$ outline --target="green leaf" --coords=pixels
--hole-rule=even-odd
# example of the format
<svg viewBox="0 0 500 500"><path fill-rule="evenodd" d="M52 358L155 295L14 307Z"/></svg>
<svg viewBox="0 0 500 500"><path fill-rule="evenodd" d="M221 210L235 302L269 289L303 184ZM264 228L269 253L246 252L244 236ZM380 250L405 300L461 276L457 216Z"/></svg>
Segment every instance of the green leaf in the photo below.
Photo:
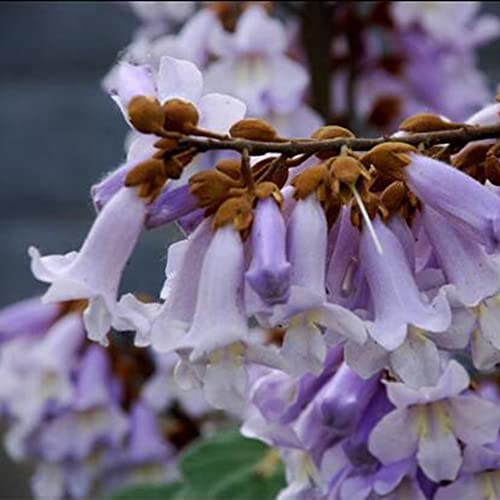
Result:
<svg viewBox="0 0 500 500"><path fill-rule="evenodd" d="M229 431L217 435L209 439L200 441L189 447L180 458L180 465L184 478L191 490L192 498L201 498L215 500L261 500L274 499L280 490L285 487L285 481L283 468L276 451L269 448L259 441L242 437L238 431Z"/></svg>
<svg viewBox="0 0 500 500"><path fill-rule="evenodd" d="M173 499L180 500L176 496L183 488L183 483L179 482L159 485L143 484L134 485L118 491L107 497L107 500L175 500Z"/></svg>

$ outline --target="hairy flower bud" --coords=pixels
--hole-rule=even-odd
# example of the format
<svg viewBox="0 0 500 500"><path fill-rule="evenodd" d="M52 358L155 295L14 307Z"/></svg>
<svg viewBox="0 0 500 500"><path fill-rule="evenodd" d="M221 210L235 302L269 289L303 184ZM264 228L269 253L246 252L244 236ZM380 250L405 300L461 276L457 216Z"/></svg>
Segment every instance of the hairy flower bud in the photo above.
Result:
<svg viewBox="0 0 500 500"><path fill-rule="evenodd" d="M372 165L381 173L396 180L403 180L402 169L410 163L410 159L408 158L407 153L416 152L416 148L406 143L392 142L386 142L376 146L362 156L360 159L364 166L369 169Z"/></svg>
<svg viewBox="0 0 500 500"><path fill-rule="evenodd" d="M260 141L272 141L277 139L278 137L276 130L269 124L263 120L250 118L241 120L234 124L230 129L230 133L231 137Z"/></svg>
<svg viewBox="0 0 500 500"><path fill-rule="evenodd" d="M164 161L157 159L151 159L138 164L128 172L125 178L125 186L130 187L137 186L141 184L150 182L154 177L164 175Z"/></svg>
<svg viewBox="0 0 500 500"><path fill-rule="evenodd" d="M400 124L399 129L403 131L412 133L429 132L444 130L453 130L461 128L464 126L463 124L450 122L437 115L430 113L418 113L406 119Z"/></svg>
<svg viewBox="0 0 500 500"><path fill-rule="evenodd" d="M155 133L163 128L165 117L165 112L158 100L154 98L139 95L133 98L130 102L127 109L129 118L132 125L140 132L147 134Z"/></svg>
<svg viewBox="0 0 500 500"><path fill-rule="evenodd" d="M189 102L179 99L170 99L163 104L163 108L165 113L165 127L167 130L185 133L190 133L194 127L198 124L199 118L199 114L195 106Z"/></svg>
<svg viewBox="0 0 500 500"><path fill-rule="evenodd" d="M335 178L342 183L349 185L354 185L360 176L368 178L368 174L365 170L363 164L358 159L345 155L336 157L331 166L331 171Z"/></svg>
<svg viewBox="0 0 500 500"><path fill-rule="evenodd" d="M305 170L294 177L291 183L295 188L294 198L298 199L304 199L314 192L326 181L328 174L328 170L325 163L320 163Z"/></svg>
<svg viewBox="0 0 500 500"><path fill-rule="evenodd" d="M219 171L209 170L193 175L189 181L191 194L197 198L199 207L204 208L219 204L227 198L230 188L238 187L238 183L230 177Z"/></svg>
<svg viewBox="0 0 500 500"><path fill-rule="evenodd" d="M218 161L215 168L219 171L227 175L233 179L237 181L241 178L241 159L224 159Z"/></svg>
<svg viewBox="0 0 500 500"><path fill-rule="evenodd" d="M404 183L399 181L395 181L385 188L381 195L380 199L382 203L391 214L396 211L400 208L404 201L406 193L406 189Z"/></svg>
<svg viewBox="0 0 500 500"><path fill-rule="evenodd" d="M283 196L277 185L271 182L260 182L256 187L255 193L256 197L263 200L270 197L274 199L277 204L281 207L283 202Z"/></svg>
<svg viewBox="0 0 500 500"><path fill-rule="evenodd" d="M351 131L343 127L335 125L331 125L327 126L324 126L316 130L311 136L314 139L322 141L323 140L329 140L339 138L354 138L355 136ZM316 156L321 159L326 159L335 155L338 152L335 150L329 150L325 151L317 152Z"/></svg>
<svg viewBox="0 0 500 500"><path fill-rule="evenodd" d="M249 199L245 196L244 196L227 199L218 209L214 217L212 224L212 228L215 230L228 224L233 224L235 229L238 231L244 231L250 228L253 218L253 210Z"/></svg>

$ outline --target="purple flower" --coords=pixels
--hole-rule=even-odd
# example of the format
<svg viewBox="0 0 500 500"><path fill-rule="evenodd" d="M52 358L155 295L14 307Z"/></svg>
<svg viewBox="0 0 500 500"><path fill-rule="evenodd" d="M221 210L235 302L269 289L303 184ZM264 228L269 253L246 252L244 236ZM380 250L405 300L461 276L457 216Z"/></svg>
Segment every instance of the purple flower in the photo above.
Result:
<svg viewBox="0 0 500 500"><path fill-rule="evenodd" d="M210 43L212 51L221 58L206 69L206 81L209 88L236 95L248 105L250 115L264 116L270 111L281 113L287 113L295 109L301 100L308 82L308 76L304 68L284 55L287 43L285 30L280 21L270 18L262 7L256 5L248 8L240 17L234 34L226 33L220 25L211 32Z"/></svg>
<svg viewBox="0 0 500 500"><path fill-rule="evenodd" d="M115 447L120 443L128 429L128 423L126 417L113 399L107 355L100 347L93 345L88 348L81 362L75 388L75 396L71 405L62 413L43 425L38 437L38 441L44 457L51 462L68 459L81 460L90 455L97 445Z"/></svg>
<svg viewBox="0 0 500 500"><path fill-rule="evenodd" d="M424 206L423 211L423 222L425 230L432 244L436 256L441 268L444 272L449 283L453 285L458 299L466 306L475 306L484 299L496 294L500 289L500 268L494 258L488 255L479 244L471 240L448 223L446 218L428 206Z"/></svg>
<svg viewBox="0 0 500 500"><path fill-rule="evenodd" d="M481 447L482 446L472 445L466 446L464 450L464 458L460 476L450 485L439 488L434 498L437 500L451 500L459 498L479 498L492 499L498 497L500 490L500 455L497 442L493 445Z"/></svg>
<svg viewBox="0 0 500 500"><path fill-rule="evenodd" d="M276 306L270 321L276 323L288 321L289 325L281 350L282 356L288 361L290 369L295 375L301 375L309 371L316 374L321 371L326 352L325 339L317 325L323 326L345 338L349 338L362 345L367 336L363 321L350 311L338 305L326 302L325 274L327 245L327 226L325 214L315 195L313 194L303 200L298 200L288 221L287 232L288 258L291 265L291 281L290 296L287 304Z"/></svg>
<svg viewBox="0 0 500 500"><path fill-rule="evenodd" d="M74 390L71 378L72 374L72 369L77 358L77 352L81 345L84 338L84 330L80 315L74 314L69 314L57 321L42 337L38 336L34 338L22 337L11 341L2 347L2 356L0 360L0 402L5 406L7 413L16 419L24 429L31 429L43 418L47 411L64 407L73 399Z"/></svg>
<svg viewBox="0 0 500 500"><path fill-rule="evenodd" d="M243 118L246 110L245 104L231 96L215 93L203 94L203 75L194 64L188 61L165 56L161 58L157 73L143 66L135 66L125 62L119 63L115 79L110 84L109 90L127 116L126 111L130 99L136 95L149 95L157 98L161 103L176 98L192 103L197 109L200 115L199 126L213 132L226 133L232 124Z"/></svg>
<svg viewBox="0 0 500 500"><path fill-rule="evenodd" d="M275 200L270 197L258 202L255 211L251 234L253 255L249 269L245 273L246 280L265 302L272 304L286 302L289 294L290 278L290 265L286 257L286 229L283 217Z"/></svg>
<svg viewBox="0 0 500 500"><path fill-rule="evenodd" d="M116 295L123 270L135 246L143 226L146 211L144 200L138 197L134 189L122 188L105 207L98 216L79 252L71 252L65 255L52 255L41 257L36 247L30 247L29 252L32 259L32 273L40 280L51 284L49 288L41 300L48 302L82 299L89 299L89 304L84 314L84 319L89 338L107 346L107 335L116 313Z"/></svg>
<svg viewBox="0 0 500 500"><path fill-rule="evenodd" d="M457 476L462 460L459 441L465 444L485 444L494 442L497 438L500 427L500 409L495 405L465 391L469 384L469 376L463 367L454 361L450 361L446 369L435 386L412 389L401 383L387 383L388 398L397 408L385 416L372 431L369 441L369 450L385 465L417 455L416 460L428 478L437 482L443 480L454 480Z"/></svg>
<svg viewBox="0 0 500 500"><path fill-rule="evenodd" d="M445 330L451 322L450 310L445 297L441 293L430 303L423 297L416 284L410 263L400 241L387 225L377 218L372 222L383 249L382 256L377 250L367 229L363 227L360 244L360 260L370 289L374 310L374 320L366 324L372 338L386 350L393 351L404 343L410 325L426 330L437 332Z"/></svg>
<svg viewBox="0 0 500 500"><path fill-rule="evenodd" d="M61 313L61 306L58 304L43 304L38 296L14 303L0 310L0 344L24 336L36 336L45 332L55 321Z"/></svg>
<svg viewBox="0 0 500 500"><path fill-rule="evenodd" d="M455 226L464 236L475 240L486 247L489 252L497 248L500 232L500 198L471 177L444 163L430 158L412 154L410 163L404 170L406 181L411 189L420 200L445 217L447 221Z"/></svg>

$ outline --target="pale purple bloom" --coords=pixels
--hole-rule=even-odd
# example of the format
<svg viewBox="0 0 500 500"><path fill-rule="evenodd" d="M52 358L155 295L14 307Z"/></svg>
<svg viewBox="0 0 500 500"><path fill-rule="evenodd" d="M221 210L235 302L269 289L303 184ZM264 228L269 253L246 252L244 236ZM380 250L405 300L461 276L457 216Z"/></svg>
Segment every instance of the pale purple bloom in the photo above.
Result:
<svg viewBox="0 0 500 500"><path fill-rule="evenodd" d="M158 72L142 69L140 79L135 75L144 66L135 66L125 62L119 63L116 75L109 83L109 91L116 99L122 110L126 110L133 93L138 91L137 95L151 95L157 98L161 103L176 98L192 103L198 110L200 117L199 126L214 132L225 133L230 126L244 116L246 109L245 104L231 96L217 93L203 94L203 76L199 69L191 62L167 56L163 56L160 61ZM136 82L137 87L130 88L132 82ZM144 75L149 75L149 81Z"/></svg>
<svg viewBox="0 0 500 500"><path fill-rule="evenodd" d="M45 304L41 302L40 297L34 297L14 303L0 310L0 344L24 336L35 336L44 333L55 321L61 313L61 306L57 304Z"/></svg>
<svg viewBox="0 0 500 500"><path fill-rule="evenodd" d="M445 330L451 322L450 310L445 297L441 293L431 302L425 299L416 284L413 273L402 245L391 229L378 218L372 222L383 249L382 256L377 250L367 228L363 227L360 244L360 259L369 286L374 307L374 320L366 324L372 338L386 350L393 351L403 344L406 338L410 324L425 330L436 332Z"/></svg>
<svg viewBox="0 0 500 500"><path fill-rule="evenodd" d="M425 230L431 242L438 261L446 276L448 282L454 286L457 297L465 306L475 306L484 299L496 294L500 289L500 267L493 257L487 254L479 244L464 235L452 225L448 224L446 218L428 206L423 206L423 222Z"/></svg>
<svg viewBox="0 0 500 500"><path fill-rule="evenodd" d="M305 199L297 201L288 222L287 233L288 258L291 265L291 281L290 296L287 304L276 306L270 322L276 323L288 320L289 325L281 350L282 356L288 361L290 369L298 376L308 372L320 373L326 353L325 340L317 324L321 325L341 336L362 344L367 336L362 320L350 311L338 305L326 302L325 273L327 245L327 224L323 209L313 193Z"/></svg>
<svg viewBox="0 0 500 500"><path fill-rule="evenodd" d="M500 198L473 178L442 162L415 154L411 154L411 163L404 168L405 179L410 188L420 200L442 215L452 224L467 237L475 239L479 243L486 246L488 251L492 251L497 247L500 233Z"/></svg>
<svg viewBox="0 0 500 500"><path fill-rule="evenodd" d="M109 370L109 363L106 352L97 346L90 346L83 357L78 372L75 389L75 396L71 405L61 414L43 424L37 440L45 458L50 461L61 461L67 459L81 460L90 455L97 445L113 447L118 445L124 437L129 425L125 415L113 399L111 380Z"/></svg>
<svg viewBox="0 0 500 500"><path fill-rule="evenodd" d="M370 435L369 449L384 465L416 455L416 459L427 477L434 481L456 479L462 460L459 441L465 444L485 444L494 442L497 438L500 425L500 411L497 406L465 391L469 384L469 377L464 368L455 361L451 361L435 386L412 389L400 383L387 383L388 398L397 407L378 423Z"/></svg>
<svg viewBox="0 0 500 500"><path fill-rule="evenodd" d="M286 257L286 229L284 220L276 201L271 198L258 201L255 211L251 234L253 255L249 269L245 273L246 280L265 302L272 304L285 302L288 298L290 282L290 265Z"/></svg>
<svg viewBox="0 0 500 500"><path fill-rule="evenodd" d="M74 389L71 378L72 370L77 358L77 353L84 339L84 330L80 315L70 313L59 320L41 337L32 338L24 337L11 341L2 348L2 356L0 360L0 400L7 412L23 425L25 429L29 429L38 424L47 411L63 407L71 401L74 395Z"/></svg>
<svg viewBox="0 0 500 500"><path fill-rule="evenodd" d="M152 326L152 344L155 350L162 352L167 352L176 348L179 341L183 342L183 336L187 334L194 317L203 264L207 248L212 238L210 227L210 221L206 220L185 240L170 246L166 272L167 278L162 293L165 301L154 320ZM208 315L213 311L207 311Z"/></svg>
<svg viewBox="0 0 500 500"><path fill-rule="evenodd" d="M500 455L497 441L494 445L481 447L476 445L469 445L464 448L464 458L460 476L450 485L439 488L434 498L437 500L454 500L458 498L490 499L497 498L500 494Z"/></svg>
<svg viewBox="0 0 500 500"><path fill-rule="evenodd" d="M65 255L52 255L41 257L36 247L30 247L29 252L32 259L32 272L40 280L51 284L42 299L47 302L81 299L89 299L89 304L84 313L84 321L90 339L98 341L104 345L108 343L107 334L116 315L116 296L123 270L135 246L143 227L146 210L144 200L137 195L134 189L122 188L105 207L97 218L79 252L71 252Z"/></svg>
<svg viewBox="0 0 500 500"><path fill-rule="evenodd" d="M326 274L326 284L329 301L351 309L357 304L359 295L362 290L362 285L359 278L360 272L360 264L358 255L359 251L360 231L352 225L350 218L350 207L343 207L338 218L329 235L329 246L331 246L331 251Z"/></svg>
<svg viewBox="0 0 500 500"><path fill-rule="evenodd" d="M476 1L467 1L454 4L447 2L433 1L429 2L407 1L393 2L391 11L399 28L405 30L418 27L428 36L441 44L451 46L460 49L484 43L498 36L500 32L499 20L494 16L486 14L478 16L481 3Z"/></svg>
<svg viewBox="0 0 500 500"><path fill-rule="evenodd" d="M248 8L240 17L234 34L226 33L220 25L213 30L210 39L211 49L220 59L209 66L206 71L206 80L209 88L236 95L246 103L251 115L264 116L270 112L287 113L295 109L302 99L308 80L307 73L304 68L284 55L287 43L285 29L279 21L268 16L261 6L255 5Z"/></svg>
<svg viewBox="0 0 500 500"><path fill-rule="evenodd" d="M123 58L135 63L157 65L161 57L166 55L190 61L201 67L205 65L209 56L209 41L211 32L219 22L215 12L209 8L203 8L189 18L176 34L168 34L162 33L161 36L151 37L148 32L141 31L127 48Z"/></svg>

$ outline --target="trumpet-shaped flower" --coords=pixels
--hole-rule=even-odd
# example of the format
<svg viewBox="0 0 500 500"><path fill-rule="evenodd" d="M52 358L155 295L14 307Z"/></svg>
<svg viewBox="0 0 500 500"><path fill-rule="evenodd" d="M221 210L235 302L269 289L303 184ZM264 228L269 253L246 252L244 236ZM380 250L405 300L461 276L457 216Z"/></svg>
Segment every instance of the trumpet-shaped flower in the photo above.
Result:
<svg viewBox="0 0 500 500"><path fill-rule="evenodd" d="M71 252L65 255L52 255L41 257L37 249L30 246L29 253L32 259L32 272L40 280L51 285L41 300L48 302L82 299L89 299L89 304L84 313L85 325L90 339L98 341L104 345L108 343L106 336L116 315L116 296L123 270L136 244L143 227L146 212L145 203L132 188L122 188L99 214L79 252Z"/></svg>
<svg viewBox="0 0 500 500"><path fill-rule="evenodd" d="M485 444L494 442L497 438L500 427L500 411L496 405L466 392L470 379L464 368L452 359L435 386L412 389L400 383L387 383L388 398L397 408L381 419L372 432L369 441L369 450L385 465L414 456L427 477L436 482L455 479L462 463L462 457L459 441L465 444Z"/></svg>

